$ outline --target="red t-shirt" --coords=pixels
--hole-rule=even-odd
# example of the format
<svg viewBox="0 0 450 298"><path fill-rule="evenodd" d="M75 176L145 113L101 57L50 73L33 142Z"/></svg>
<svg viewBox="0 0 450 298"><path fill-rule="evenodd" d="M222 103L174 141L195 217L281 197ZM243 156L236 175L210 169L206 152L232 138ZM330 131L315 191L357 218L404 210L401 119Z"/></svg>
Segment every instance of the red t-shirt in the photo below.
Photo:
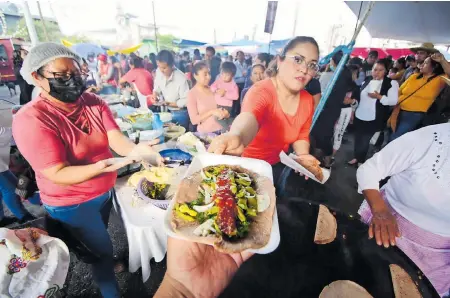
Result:
<svg viewBox="0 0 450 298"><path fill-rule="evenodd" d="M136 87L139 91L142 94L146 96L151 95L153 92L153 78L150 72L142 68L133 68L135 69L130 69L130 71L125 74L122 78L129 83L135 83Z"/></svg>
<svg viewBox="0 0 450 298"><path fill-rule="evenodd" d="M115 184L117 175L115 172L102 174L82 183L71 185L60 185L48 180L40 171L64 163L70 166L87 165L102 160L113 157L108 144L107 131L119 129L108 106L102 99L91 93L86 92L73 104L74 110L70 112L64 111L55 103L40 97L24 106L13 118L13 131L14 139L20 151L36 172L36 177L42 201L46 204L52 206L68 206L82 203L95 198L111 189Z"/></svg>
<svg viewBox="0 0 450 298"><path fill-rule="evenodd" d="M299 98L299 103L296 114L291 116L284 113L278 100L275 87L271 79L266 79L257 83L250 88L245 97L243 103L242 112L251 112L256 118L259 125L259 130L253 141L246 147L242 156L264 160L273 165L279 162L279 153L282 151L287 152L290 145L299 140L304 140L309 141L309 135L314 109L314 101L312 96L307 91L301 90Z"/></svg>

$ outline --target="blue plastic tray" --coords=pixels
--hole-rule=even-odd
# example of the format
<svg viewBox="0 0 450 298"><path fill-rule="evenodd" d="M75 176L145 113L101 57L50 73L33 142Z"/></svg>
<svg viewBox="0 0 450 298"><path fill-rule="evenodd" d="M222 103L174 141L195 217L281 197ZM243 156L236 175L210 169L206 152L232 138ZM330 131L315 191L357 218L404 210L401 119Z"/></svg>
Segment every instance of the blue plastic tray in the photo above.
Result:
<svg viewBox="0 0 450 298"><path fill-rule="evenodd" d="M167 149L159 152L162 157L165 158L169 157L170 158L173 160L183 160L186 162L191 161L192 159L192 155L179 149Z"/></svg>

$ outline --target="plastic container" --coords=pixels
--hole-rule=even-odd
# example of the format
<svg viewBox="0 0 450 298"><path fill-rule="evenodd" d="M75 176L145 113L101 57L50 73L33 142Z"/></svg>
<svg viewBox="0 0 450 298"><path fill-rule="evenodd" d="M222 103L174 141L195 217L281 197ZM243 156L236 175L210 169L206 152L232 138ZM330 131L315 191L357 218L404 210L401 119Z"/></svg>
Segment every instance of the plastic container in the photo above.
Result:
<svg viewBox="0 0 450 298"><path fill-rule="evenodd" d="M217 165L221 164L236 165L249 169L258 174L269 178L273 183L272 167L266 162L261 160L246 158L232 156L209 154L211 153L205 153L195 156L184 177L185 178L199 171L207 166ZM269 241L265 247L258 249L247 250L259 254L267 254L273 252L278 247L280 240L280 236L278 220L276 205L273 216L272 227ZM165 221L165 225L168 235L168 236L176 238L190 241L174 231L171 224L172 211L175 204L175 199L170 201L169 208L168 206Z"/></svg>
<svg viewBox="0 0 450 298"><path fill-rule="evenodd" d="M149 197L144 194L142 190L142 184L145 179L146 181L146 178L142 178L138 183L137 188L137 192L139 197L143 200L152 204L157 207L165 210L167 209L169 205L171 200L156 200Z"/></svg>
<svg viewBox="0 0 450 298"><path fill-rule="evenodd" d="M163 134L164 132L163 123L160 118L160 115L157 113L156 112L153 116L152 127L153 125L153 130L156 130L161 131L161 135L159 138L160 142L164 142L164 138Z"/></svg>

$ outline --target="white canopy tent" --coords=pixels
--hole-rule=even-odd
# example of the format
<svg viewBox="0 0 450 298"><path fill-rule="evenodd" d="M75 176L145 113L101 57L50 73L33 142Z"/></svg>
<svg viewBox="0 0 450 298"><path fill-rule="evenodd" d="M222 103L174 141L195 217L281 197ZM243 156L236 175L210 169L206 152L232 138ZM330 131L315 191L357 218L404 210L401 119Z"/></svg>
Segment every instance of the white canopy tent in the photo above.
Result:
<svg viewBox="0 0 450 298"><path fill-rule="evenodd" d="M437 1L377 1L364 25L372 36L376 38L388 38L400 40L407 40L420 43L425 42L431 42L435 44L450 44L450 2L446 1L439 2ZM358 1L346 1L347 5L357 17L361 9L361 15L365 12L370 2Z"/></svg>

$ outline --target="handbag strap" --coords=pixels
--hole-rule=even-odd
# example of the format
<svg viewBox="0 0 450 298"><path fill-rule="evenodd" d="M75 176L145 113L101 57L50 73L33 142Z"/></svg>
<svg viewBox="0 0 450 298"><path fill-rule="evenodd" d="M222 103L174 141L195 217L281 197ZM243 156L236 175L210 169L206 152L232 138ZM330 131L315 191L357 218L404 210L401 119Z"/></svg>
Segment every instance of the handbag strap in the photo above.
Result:
<svg viewBox="0 0 450 298"><path fill-rule="evenodd" d="M414 91L414 92L409 95L404 99L401 101L396 104L399 105L404 102L417 92L426 85L430 82L435 78L437 77L435 76L427 80L427 82L425 83Z"/></svg>

